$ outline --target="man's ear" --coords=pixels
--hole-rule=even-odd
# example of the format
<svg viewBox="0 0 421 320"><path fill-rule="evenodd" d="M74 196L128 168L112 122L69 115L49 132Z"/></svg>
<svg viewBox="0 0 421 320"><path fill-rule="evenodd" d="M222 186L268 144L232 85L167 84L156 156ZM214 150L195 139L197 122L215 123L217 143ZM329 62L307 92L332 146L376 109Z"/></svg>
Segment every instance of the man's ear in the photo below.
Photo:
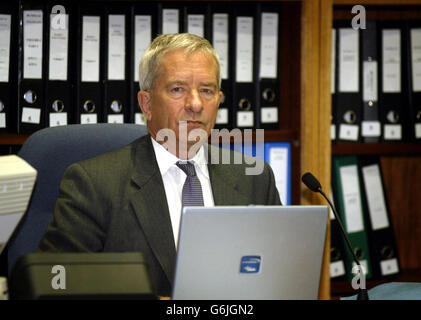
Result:
<svg viewBox="0 0 421 320"><path fill-rule="evenodd" d="M219 91L218 102L218 109L220 105L220 104L224 102L225 98L225 96L223 92L221 91Z"/></svg>
<svg viewBox="0 0 421 320"><path fill-rule="evenodd" d="M150 92L143 90L142 90L138 92L138 103L141 110L146 119L146 120L150 121L152 116L151 107L151 97Z"/></svg>

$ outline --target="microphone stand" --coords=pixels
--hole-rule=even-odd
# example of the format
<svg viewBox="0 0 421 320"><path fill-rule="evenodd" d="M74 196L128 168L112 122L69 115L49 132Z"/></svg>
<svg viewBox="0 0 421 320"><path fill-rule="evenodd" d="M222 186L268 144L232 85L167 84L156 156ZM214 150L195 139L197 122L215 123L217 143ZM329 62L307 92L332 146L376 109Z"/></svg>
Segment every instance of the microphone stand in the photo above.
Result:
<svg viewBox="0 0 421 320"><path fill-rule="evenodd" d="M335 207L330 200L322 190L320 186L317 190L327 201L332 209L335 217L337 220L340 227L342 231L343 235L346 235L346 232L344 228L341 220L335 208ZM362 273L362 268L360 263L353 249L349 239L347 236L344 236L348 247L352 255L354 260L359 267ZM359 291L357 296L357 300L369 300L368 294L366 288L359 288Z"/></svg>

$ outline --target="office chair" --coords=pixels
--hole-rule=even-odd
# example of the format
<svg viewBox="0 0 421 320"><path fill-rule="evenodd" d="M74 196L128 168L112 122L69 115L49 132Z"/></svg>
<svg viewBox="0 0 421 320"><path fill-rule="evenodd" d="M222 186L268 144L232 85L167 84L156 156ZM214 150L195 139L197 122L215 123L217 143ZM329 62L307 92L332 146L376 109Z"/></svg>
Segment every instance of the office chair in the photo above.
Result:
<svg viewBox="0 0 421 320"><path fill-rule="evenodd" d="M8 267L9 275L18 257L35 252L48 224L52 221L54 208L62 176L66 168L73 163L99 155L119 148L148 133L145 126L130 124L90 124L88 125L71 125L47 128L36 132L27 139L18 154L38 171L37 181L26 213L24 217L8 243Z"/></svg>

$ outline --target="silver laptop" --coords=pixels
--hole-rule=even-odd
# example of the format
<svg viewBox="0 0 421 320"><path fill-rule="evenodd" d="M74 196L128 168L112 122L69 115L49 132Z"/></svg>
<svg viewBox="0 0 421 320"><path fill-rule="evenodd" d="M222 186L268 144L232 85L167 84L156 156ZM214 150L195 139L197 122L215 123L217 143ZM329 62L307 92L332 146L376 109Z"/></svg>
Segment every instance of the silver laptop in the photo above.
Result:
<svg viewBox="0 0 421 320"><path fill-rule="evenodd" d="M172 299L221 299L225 300L244 299L317 299L319 286L328 215L328 206L222 206L209 208L201 207L185 207L183 211L178 242L178 250Z"/></svg>

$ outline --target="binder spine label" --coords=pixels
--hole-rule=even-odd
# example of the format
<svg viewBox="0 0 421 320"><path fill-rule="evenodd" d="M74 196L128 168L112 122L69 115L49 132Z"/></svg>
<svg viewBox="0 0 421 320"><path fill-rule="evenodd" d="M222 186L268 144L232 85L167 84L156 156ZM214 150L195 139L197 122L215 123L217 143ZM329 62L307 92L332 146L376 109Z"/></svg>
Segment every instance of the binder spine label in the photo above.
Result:
<svg viewBox="0 0 421 320"><path fill-rule="evenodd" d="M331 94L334 94L336 89L335 87L336 81L336 29L332 29L332 36L331 40L332 44L331 51Z"/></svg>
<svg viewBox="0 0 421 320"><path fill-rule="evenodd" d="M339 89L340 92L359 92L359 35L358 31L350 28L345 28L343 29L339 29Z"/></svg>
<svg viewBox="0 0 421 320"><path fill-rule="evenodd" d="M289 148L287 147L270 146L268 143L269 150L268 155L266 160L270 165L273 171L275 179L275 184L280 196L281 203L286 205L290 204L289 189L289 154Z"/></svg>
<svg viewBox="0 0 421 320"><path fill-rule="evenodd" d="M336 140L336 125L334 124L333 123L330 127L330 134L331 140Z"/></svg>
<svg viewBox="0 0 421 320"><path fill-rule="evenodd" d="M204 15L200 14L189 14L187 18L187 31L188 33L197 35L201 37L204 37L204 27L205 19Z"/></svg>
<svg viewBox="0 0 421 320"><path fill-rule="evenodd" d="M381 135L381 125L380 121L362 121L362 136L367 137L380 137Z"/></svg>
<svg viewBox="0 0 421 320"><path fill-rule="evenodd" d="M227 124L229 123L228 114L228 110L225 108L220 108L218 111L217 115L216 124Z"/></svg>
<svg viewBox="0 0 421 320"><path fill-rule="evenodd" d="M24 48L23 77L25 79L42 79L42 67L43 45L43 10L24 10L23 15L23 44Z"/></svg>
<svg viewBox="0 0 421 320"><path fill-rule="evenodd" d="M4 113L0 113L0 128L6 128L6 114Z"/></svg>
<svg viewBox="0 0 421 320"><path fill-rule="evenodd" d="M343 140L357 141L358 139L359 130L359 126L357 125L340 124L339 134L339 138Z"/></svg>
<svg viewBox="0 0 421 320"><path fill-rule="evenodd" d="M229 32L228 27L229 19L229 15L223 13L219 14L213 14L213 37L212 42L215 49L219 56L221 69L221 79L225 80L229 78L228 75L228 61Z"/></svg>
<svg viewBox="0 0 421 320"><path fill-rule="evenodd" d="M382 276L385 276L398 273L399 272L399 268L397 259L395 258L391 259L390 259L382 261L380 263L381 272Z"/></svg>
<svg viewBox="0 0 421 320"><path fill-rule="evenodd" d="M421 92L421 27L416 29L411 29L410 35L411 39L410 38L411 44L411 53L412 67L411 69L412 73L412 90L415 92Z"/></svg>
<svg viewBox="0 0 421 320"><path fill-rule="evenodd" d="M236 54L236 82L240 83L243 82L253 82L253 17L237 17L237 21ZM253 123L250 125L253 126Z"/></svg>
<svg viewBox="0 0 421 320"><path fill-rule="evenodd" d="M146 125L146 121L145 118L142 113L136 113L135 116L135 124Z"/></svg>
<svg viewBox="0 0 421 320"><path fill-rule="evenodd" d="M362 213L362 206L361 202L360 191L358 180L358 170L356 165L351 165L349 166L344 166L340 168L341 182L343 192L345 213L346 221L346 228L348 233L358 232L364 230L363 218Z"/></svg>
<svg viewBox="0 0 421 320"><path fill-rule="evenodd" d="M108 36L108 80L125 80L125 59L126 55L125 48L125 15L109 15Z"/></svg>
<svg viewBox="0 0 421 320"><path fill-rule="evenodd" d="M238 111L237 114L237 125L240 127L252 127L254 123L254 115L253 111Z"/></svg>
<svg viewBox="0 0 421 320"><path fill-rule="evenodd" d="M10 54L10 48L11 26L11 14L0 14L0 82L9 82L9 76Z"/></svg>
<svg viewBox="0 0 421 320"><path fill-rule="evenodd" d="M97 123L97 114L81 114L81 124L90 124Z"/></svg>
<svg viewBox="0 0 421 320"><path fill-rule="evenodd" d="M340 261L331 262L330 265L330 277L333 278L339 277L345 275L345 266L343 260L338 260Z"/></svg>
<svg viewBox="0 0 421 320"><path fill-rule="evenodd" d="M99 82L100 72L99 50L100 46L100 16L83 16L82 46L82 75L81 82Z"/></svg>
<svg viewBox="0 0 421 320"><path fill-rule="evenodd" d="M260 49L260 66L259 70L260 74L260 78L277 79L277 67L278 54L277 50L278 38L278 13L262 13L262 21Z"/></svg>
<svg viewBox="0 0 421 320"><path fill-rule="evenodd" d="M367 200L369 209L371 225L373 230L383 229L389 227L389 223L383 191L381 180L380 171L378 165L370 165L362 168L363 178L364 184L367 196Z"/></svg>
<svg viewBox="0 0 421 320"><path fill-rule="evenodd" d="M179 10L177 9L163 9L162 12L163 18L162 33L165 34L179 33Z"/></svg>
<svg viewBox="0 0 421 320"><path fill-rule="evenodd" d="M402 126L398 124L393 125L391 124L385 124L384 127L384 139L387 140L401 140L402 138Z"/></svg>
<svg viewBox="0 0 421 320"><path fill-rule="evenodd" d="M277 123L278 121L278 107L262 107L261 110L261 122L264 123Z"/></svg>
<svg viewBox="0 0 421 320"><path fill-rule="evenodd" d="M415 123L415 134L417 139L421 138L421 123L417 123L416 125Z"/></svg>
<svg viewBox="0 0 421 320"><path fill-rule="evenodd" d="M67 125L67 113L65 112L60 112L58 113L50 113L49 116L49 126L52 127L58 126Z"/></svg>
<svg viewBox="0 0 421 320"><path fill-rule="evenodd" d="M383 73L382 82L383 92L390 93L396 93L401 92L401 33L399 29L391 29L389 30L382 30L382 47L383 57L382 61Z"/></svg>
<svg viewBox="0 0 421 320"><path fill-rule="evenodd" d="M22 115L21 122L24 123L39 124L40 122L41 110L37 108L24 107L23 109L22 107Z"/></svg>
<svg viewBox="0 0 421 320"><path fill-rule="evenodd" d="M135 59L134 64L135 67L133 69L135 82L139 82L139 75L137 65L138 67L144 53L151 42L152 38L152 17L149 15L135 15L135 38L134 55Z"/></svg>
<svg viewBox="0 0 421 320"><path fill-rule="evenodd" d="M68 60L68 36L69 28L68 30L69 15L66 14L65 24L63 24L64 29L54 28L52 22L55 15L51 13L50 18L50 39L49 52L49 80L58 80L65 81L67 80Z"/></svg>
<svg viewBox="0 0 421 320"><path fill-rule="evenodd" d="M124 123L124 115L120 114L118 115L108 115L107 122L110 123L117 123L121 124Z"/></svg>
<svg viewBox="0 0 421 320"><path fill-rule="evenodd" d="M364 61L363 64L363 101L367 102L372 101L377 101L378 99L377 80L378 72L378 68L377 61Z"/></svg>

